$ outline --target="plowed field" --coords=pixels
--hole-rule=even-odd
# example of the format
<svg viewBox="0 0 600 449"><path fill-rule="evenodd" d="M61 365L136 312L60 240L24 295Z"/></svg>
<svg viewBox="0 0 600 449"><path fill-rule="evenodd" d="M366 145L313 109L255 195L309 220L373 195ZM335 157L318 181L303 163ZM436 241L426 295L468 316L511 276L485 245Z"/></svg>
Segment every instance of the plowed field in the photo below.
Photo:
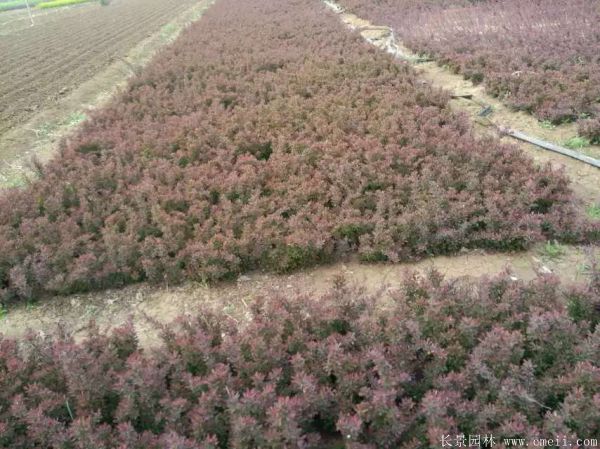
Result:
<svg viewBox="0 0 600 449"><path fill-rule="evenodd" d="M35 112L49 106L117 59L126 55L128 50L149 35L157 31L174 17L194 4L196 0L113 0L109 6L103 7L96 3L83 4L76 7L62 8L48 12L39 12L35 19L35 26L30 27L26 11L15 11L0 15L0 136L17 124L27 120Z"/></svg>

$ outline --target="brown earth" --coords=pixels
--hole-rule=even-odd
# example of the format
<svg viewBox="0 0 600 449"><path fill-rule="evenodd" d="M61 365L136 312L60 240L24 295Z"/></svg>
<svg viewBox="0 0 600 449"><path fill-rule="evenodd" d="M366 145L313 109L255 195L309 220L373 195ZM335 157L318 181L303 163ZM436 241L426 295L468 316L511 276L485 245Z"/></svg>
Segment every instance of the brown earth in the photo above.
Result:
<svg viewBox="0 0 600 449"><path fill-rule="evenodd" d="M542 245L526 253L492 254L481 251L468 252L452 257L437 257L414 263L388 264L364 264L351 260L301 271L287 276L261 273L253 273L240 277L237 281L212 285L189 283L176 287L139 284L124 288L95 293L73 295L64 297L41 298L38 302L9 309L0 321L0 333L10 337L22 337L29 328L37 332L50 333L60 323L78 338L83 337L92 318L103 330L111 329L122 324L132 318L142 345L147 347L157 343L160 327L156 323L169 323L179 316L195 312L201 304L222 310L238 320L243 320L248 306L255 299L271 292L318 294L327 290L337 276L342 276L350 282L362 286L371 292L397 287L407 271L425 272L431 269L436 269L448 278L477 277L485 275L496 275L510 268L513 279L531 280L539 273L554 274L567 283L584 281L589 272L588 264L594 249L583 247L564 247L562 256L550 258Z"/></svg>
<svg viewBox="0 0 600 449"><path fill-rule="evenodd" d="M214 0L167 0L164 4L176 5L165 13L161 0L115 0L107 7L103 8L96 4L81 5L72 9L40 13L35 18L37 30L41 29L46 22L48 27L65 26L72 22L78 23L87 20L89 14L110 12L105 21L112 15L115 23L122 17L136 18L135 8L143 10L143 16L153 8L162 14L154 14L144 26L139 15L138 25L130 27L130 32L138 41L127 35L121 43L109 40L112 50L98 47L98 57L94 60L93 55L96 50L80 55L83 59L78 67L81 78L72 82L71 92L65 91L44 103L39 111L34 112L30 119L14 127L0 136L0 188L22 185L31 174L29 162L33 155L43 163L55 154L59 142L84 120L88 111L101 106L126 84L129 77L148 62L157 50L175 39L184 27L198 19ZM17 34L29 29L26 13L20 17L0 22L0 30ZM98 64L105 64L104 68L91 70L85 66L89 63L91 67ZM49 79L49 89L56 89L59 85ZM0 106L0 122L3 110ZM167 24L159 26L169 19Z"/></svg>
<svg viewBox="0 0 600 449"><path fill-rule="evenodd" d="M2 26L0 44L2 62L0 69L0 135L32 115L34 111L44 109L110 64L113 60L126 55L133 46L157 30L180 12L190 7L196 0L115 0L108 6L103 7L97 1L66 9L60 8L56 13L43 15L35 18L35 26L16 21Z"/></svg>

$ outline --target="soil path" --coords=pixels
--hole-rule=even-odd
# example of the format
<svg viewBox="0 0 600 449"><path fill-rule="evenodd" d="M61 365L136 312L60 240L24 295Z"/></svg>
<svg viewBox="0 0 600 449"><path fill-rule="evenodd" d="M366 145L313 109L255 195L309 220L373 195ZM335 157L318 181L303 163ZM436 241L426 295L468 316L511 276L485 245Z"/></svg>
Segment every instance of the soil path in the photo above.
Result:
<svg viewBox="0 0 600 449"><path fill-rule="evenodd" d="M84 120L89 110L101 106L125 85L130 76L150 61L158 49L173 41L188 24L198 19L215 0L186 0L182 1L146 0L114 0L109 7L87 5L57 14L46 14L38 18L34 28L24 27L20 21L7 21L0 30L9 35L0 37L0 51L3 55L3 65L0 69L0 95L2 102L0 109L0 187L21 186L31 174L29 163L34 155L41 162L47 161L56 151L60 140L74 130ZM80 33L69 38L73 45L67 45L59 39L66 29L70 33ZM12 126L26 118L22 125ZM31 108L38 110L32 115Z"/></svg>
<svg viewBox="0 0 600 449"><path fill-rule="evenodd" d="M60 323L79 337L84 335L89 323L93 319L103 329L110 329L123 323L132 317L142 345L147 347L156 344L159 330L155 323L169 323L182 314L193 313L201 303L224 310L232 316L242 319L248 304L256 298L269 292L298 292L318 294L330 287L337 276L344 276L347 280L372 291L397 287L407 271L425 272L434 268L449 278L472 277L498 274L509 268L514 279L531 280L539 273L553 273L567 283L583 281L588 274L588 262L594 250L586 247L565 247L561 257L549 258L541 246L526 253L502 254L490 254L483 251L467 252L454 257L436 257L418 262L389 265L375 264L363 264L352 260L298 272L288 276L258 273L242 276L235 282L207 285L189 283L175 288L166 286L157 287L145 284L134 285L123 289L53 298L35 303L10 309L0 321L0 333L12 337L22 337L28 329L48 333Z"/></svg>

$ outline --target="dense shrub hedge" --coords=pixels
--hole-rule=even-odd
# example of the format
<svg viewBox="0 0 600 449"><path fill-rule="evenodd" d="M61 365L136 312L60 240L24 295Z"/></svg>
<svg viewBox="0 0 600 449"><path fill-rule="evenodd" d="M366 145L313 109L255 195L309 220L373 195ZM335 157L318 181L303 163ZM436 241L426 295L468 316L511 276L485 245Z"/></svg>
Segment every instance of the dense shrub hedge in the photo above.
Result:
<svg viewBox="0 0 600 449"><path fill-rule="evenodd" d="M57 159L40 169L40 179L26 188L0 194L0 296L6 301L27 298L42 292L62 293L113 286L145 279L153 282L222 279L256 268L287 271L357 251L364 260L398 260L477 247L499 250L521 249L546 236L575 240L592 236L593 228L580 228L571 205L572 198L565 176L547 167L538 168L516 148L472 137L464 117L454 115L447 106L448 94L419 84L412 70L362 42L359 36L349 34L318 0L246 1L222 0L166 50L110 105L94 114L81 132L66 143Z"/></svg>
<svg viewBox="0 0 600 449"><path fill-rule="evenodd" d="M0 338L0 446L21 449L40 447L56 449L261 448L317 448L319 441L343 440L346 448L441 448L442 435L494 435L496 447L503 447L502 438L564 437L576 447L575 439L598 437L600 428L600 277L586 288L564 289L552 277L542 277L528 284L507 276L475 282L444 281L438 273L427 276L408 275L399 288L372 298L338 278L330 292L318 298L309 294L268 296L252 302L241 321L226 315L205 310L165 328L160 348L140 350L131 324L106 335L95 331L80 344L64 333L44 337L31 336L21 343Z"/></svg>
<svg viewBox="0 0 600 449"><path fill-rule="evenodd" d="M403 42L416 51L429 54L476 83L483 82L488 92L499 97L515 109L530 112L541 120L549 120L555 123L570 121L589 116L600 117L600 61L598 54L600 35L597 25L600 21L600 9L597 2L585 0L510 0L502 1L486 0L475 2L464 0L382 0L375 2L364 0L340 0L342 5L381 24L392 25Z"/></svg>
<svg viewBox="0 0 600 449"><path fill-rule="evenodd" d="M582 120L579 124L578 132L580 136L587 138L591 143L600 145L600 117L594 119Z"/></svg>

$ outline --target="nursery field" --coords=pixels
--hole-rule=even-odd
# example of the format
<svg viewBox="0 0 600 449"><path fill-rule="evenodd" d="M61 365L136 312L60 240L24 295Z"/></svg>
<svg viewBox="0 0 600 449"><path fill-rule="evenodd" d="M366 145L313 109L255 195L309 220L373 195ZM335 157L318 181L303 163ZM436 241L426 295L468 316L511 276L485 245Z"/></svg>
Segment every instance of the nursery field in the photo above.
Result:
<svg viewBox="0 0 600 449"><path fill-rule="evenodd" d="M27 11L16 11L4 14L0 18L0 52L2 63L0 69L0 136L13 127L25 121L34 114L55 103L83 82L89 79L116 60L126 55L128 51L147 36L159 30L162 25L196 2L192 0L116 0L104 8L96 2L74 8L53 10L35 15L36 26L30 27Z"/></svg>
<svg viewBox="0 0 600 449"><path fill-rule="evenodd" d="M577 171L561 169L559 157L542 163L495 135L476 131L468 115L454 108L453 93L426 81L412 65L368 43L321 0L217 0L204 15L130 78L128 84L63 140L55 157L46 163L32 163L36 176L21 186L0 190L0 447L68 449L284 449L422 449L465 446L471 437L487 438L478 447L509 448L508 439L560 438L566 447L598 447L600 435L600 273L596 252L600 238L600 200L592 166L586 166L585 190L568 178ZM437 22L466 20L477 9L477 26L498 31L486 18L518 22L513 31L519 34L534 11L526 5L518 16L515 1L417 0L345 1L343 5L392 27L407 25L402 36L413 49L453 62L457 56L441 54L436 26L417 31L424 13ZM543 109L529 108L531 114L555 113L567 99L571 117L543 116L548 122L580 119L581 126L594 128L595 101L579 97L581 78L566 79L567 97L551 90ZM573 19L561 0L538 0L549 24L579 26L573 45L590 46L584 17ZM131 16L106 17L106 50L139 30ZM15 308L34 325L28 335L1 328ZM148 27L155 26L165 4L146 0ZM597 62L590 52L581 69L592 80L582 95L593 95L597 74L584 71ZM149 345L136 322L142 315L154 339ZM12 81L17 66L18 57L0 69ZM43 319L71 317L50 330ZM521 59L498 43L498 56ZM496 72L482 70L481 82L488 83ZM142 0L116 1L102 11ZM411 29L399 12L400 5L414 23ZM61 73L58 61L43 76ZM188 301L177 300L178 292L189 291ZM537 94L521 92L528 102Z"/></svg>
<svg viewBox="0 0 600 449"><path fill-rule="evenodd" d="M374 21L379 24L391 26L402 42L412 50L432 57L476 83L484 83L486 90L516 110L527 111L550 126L566 122L579 121L580 136L590 142L600 143L600 32L596 24L600 21L600 5L597 1L538 0L527 2L512 0L498 2L458 0L434 0L419 2L412 0L384 0L376 3L360 0L342 0L339 4L360 16Z"/></svg>
<svg viewBox="0 0 600 449"><path fill-rule="evenodd" d="M532 441L541 434L559 438L571 447L596 448L600 431L599 385L600 311L600 276L583 288L572 289L547 276L525 284L502 277L476 282L448 281L433 273L427 277L407 276L389 297L367 294L339 278L335 286L322 295L280 293L263 296L237 316L207 306L162 328L161 346L151 352L140 349L131 322L107 334L94 330L79 344L63 333L49 337L31 336L22 343L0 337L0 430L0 445L16 449L35 447L61 448L182 449L250 449L300 447L310 449L371 449L440 447L442 438L487 435L498 448L512 447L505 439L514 438Z"/></svg>
<svg viewBox="0 0 600 449"><path fill-rule="evenodd" d="M219 4L144 70L116 100L98 112L64 145L58 158L39 170L39 180L26 189L9 191L0 197L0 288L5 301L23 300L42 293L65 293L116 286L144 280L152 282L210 281L233 278L246 271L261 269L283 272L334 260L352 252L365 261L398 261L474 248L518 251L546 238L582 243L597 238L600 225L577 215L566 177L547 166L537 167L515 147L473 137L465 120L447 108L448 94L418 83L414 72L346 31L336 18L306 11L306 1L269 8L259 0L242 15ZM280 19L290 7L304 19L301 23ZM228 37L231 27L244 31L244 41ZM271 14L275 23L261 16ZM324 43L323 33L332 34Z"/></svg>

